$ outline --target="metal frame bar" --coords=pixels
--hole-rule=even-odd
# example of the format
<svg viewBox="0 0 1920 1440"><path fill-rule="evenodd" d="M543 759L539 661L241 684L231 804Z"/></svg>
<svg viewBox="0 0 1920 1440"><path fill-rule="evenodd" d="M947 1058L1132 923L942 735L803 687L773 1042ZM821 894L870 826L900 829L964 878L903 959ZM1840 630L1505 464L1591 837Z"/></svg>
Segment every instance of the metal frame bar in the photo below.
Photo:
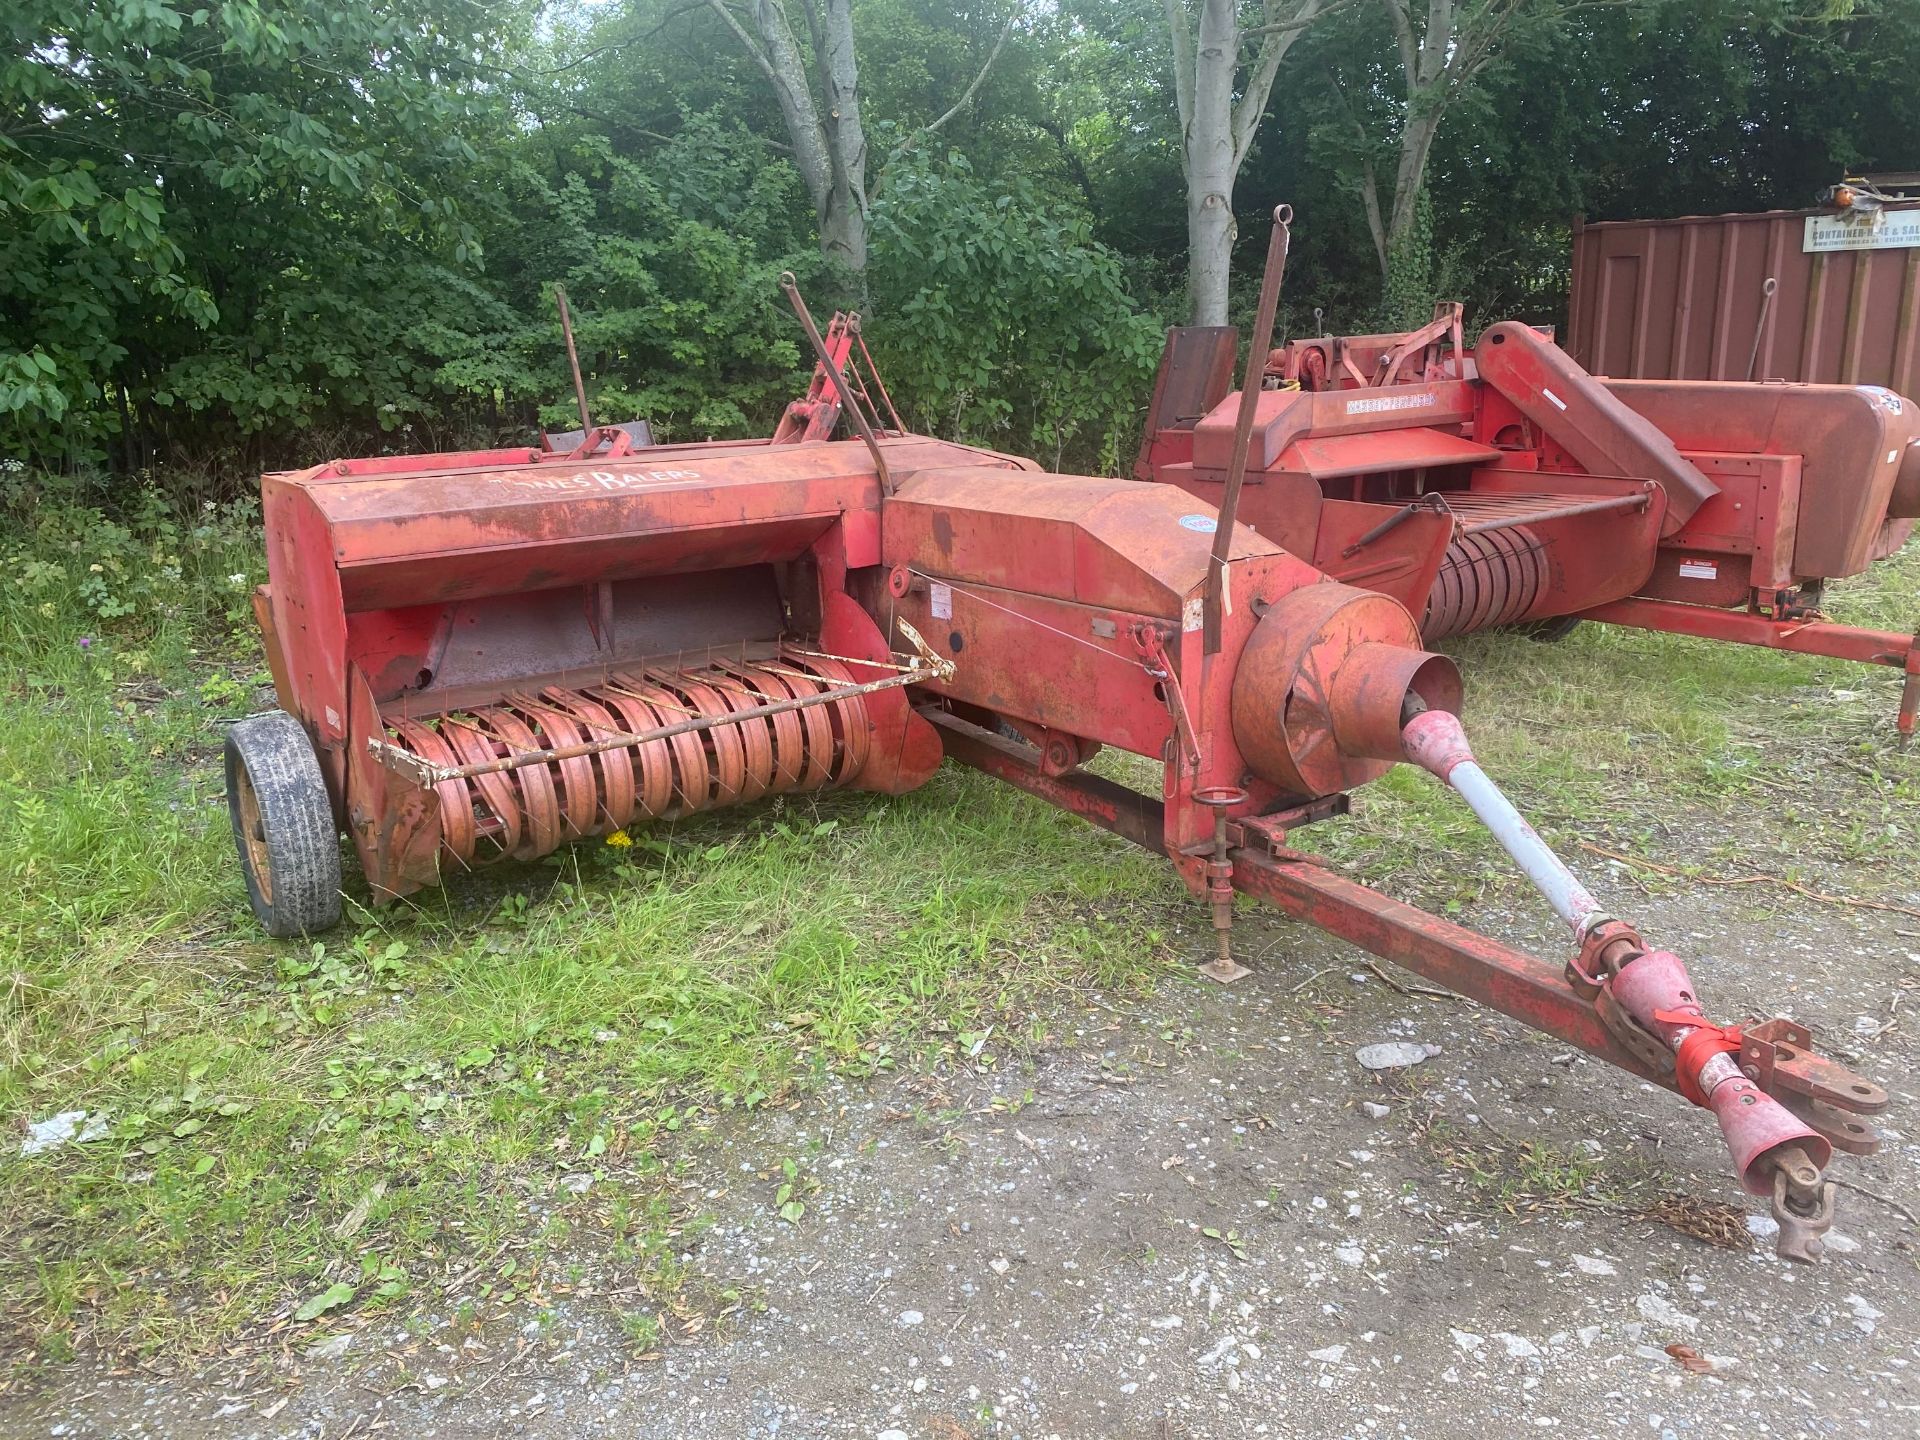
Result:
<svg viewBox="0 0 1920 1440"><path fill-rule="evenodd" d="M1384 895L1305 857L1274 857L1248 848L1233 851L1235 888L1459 994L1575 1046L1640 1078L1672 1088L1672 1079L1655 1074L1613 1038L1591 1003L1568 985L1563 970L1515 948Z"/></svg>
<svg viewBox="0 0 1920 1440"><path fill-rule="evenodd" d="M1579 612L1580 618L1618 625L1904 669L1915 646L1914 636L1815 621L1782 621L1744 611L1725 610L1673 601L1629 597Z"/></svg>
<svg viewBox="0 0 1920 1440"><path fill-rule="evenodd" d="M1010 784L1130 840L1155 854L1165 855L1164 808L1160 802L1116 782L1077 769L1054 777L1039 770L1029 757L1032 749L938 708L927 708L919 712L941 731L946 756Z"/></svg>
<svg viewBox="0 0 1920 1440"><path fill-rule="evenodd" d="M1816 621L1777 620L1748 611L1733 611L1669 601L1630 597L1578 613L1580 618L1631 627L1901 669L1906 673L1896 719L1896 729L1904 744L1920 725L1920 634L1908 635Z"/></svg>
<svg viewBox="0 0 1920 1440"><path fill-rule="evenodd" d="M1278 855L1243 846L1230 852L1233 888L1421 976L1654 1083L1672 1086L1613 1038L1591 1003L1571 988L1562 969L1484 935L1385 896L1335 872L1311 857L1290 852ZM922 711L942 732L948 756L1165 855L1163 804L1125 786L1084 772L1046 776L1024 755L1025 748L943 711Z"/></svg>

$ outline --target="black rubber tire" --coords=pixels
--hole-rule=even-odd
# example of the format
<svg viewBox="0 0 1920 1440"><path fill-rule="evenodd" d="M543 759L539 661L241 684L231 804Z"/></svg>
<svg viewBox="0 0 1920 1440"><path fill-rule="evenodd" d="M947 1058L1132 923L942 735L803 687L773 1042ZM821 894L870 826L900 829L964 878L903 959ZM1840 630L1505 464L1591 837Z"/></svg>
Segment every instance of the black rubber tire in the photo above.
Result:
<svg viewBox="0 0 1920 1440"><path fill-rule="evenodd" d="M331 928L341 918L341 869L340 842L322 772L310 738L298 720L284 711L276 711L240 720L229 729L225 747L226 789L236 848L253 911L268 934L278 939L315 934Z"/></svg>
<svg viewBox="0 0 1920 1440"><path fill-rule="evenodd" d="M1527 637L1538 643L1558 643L1572 633L1582 622L1579 617L1568 615L1531 622L1523 622L1514 628Z"/></svg>

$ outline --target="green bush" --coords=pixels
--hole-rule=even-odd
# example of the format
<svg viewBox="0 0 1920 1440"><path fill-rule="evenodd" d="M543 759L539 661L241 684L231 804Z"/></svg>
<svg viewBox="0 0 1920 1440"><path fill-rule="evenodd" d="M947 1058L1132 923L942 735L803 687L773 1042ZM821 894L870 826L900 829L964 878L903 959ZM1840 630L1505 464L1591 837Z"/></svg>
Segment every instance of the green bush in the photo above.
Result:
<svg viewBox="0 0 1920 1440"><path fill-rule="evenodd" d="M1140 310L1128 294L1119 255L1092 238L1091 221L1083 212L1046 197L1023 176L988 184L957 151L942 161L908 154L893 164L873 208L870 276L874 310L868 338L894 396L914 428L1028 453L1051 466L1112 471L1130 445L1162 345L1163 323Z"/></svg>

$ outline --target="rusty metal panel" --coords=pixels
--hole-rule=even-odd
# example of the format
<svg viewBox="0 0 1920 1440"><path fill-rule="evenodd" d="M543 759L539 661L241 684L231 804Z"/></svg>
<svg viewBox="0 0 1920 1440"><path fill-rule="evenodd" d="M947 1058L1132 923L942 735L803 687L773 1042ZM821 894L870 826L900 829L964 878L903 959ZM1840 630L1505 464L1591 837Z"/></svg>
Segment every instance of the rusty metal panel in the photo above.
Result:
<svg viewBox="0 0 1920 1440"><path fill-rule="evenodd" d="M1208 414L1232 389L1238 330L1230 326L1172 327L1168 332L1146 425L1147 433L1178 425L1189 424Z"/></svg>
<svg viewBox="0 0 1920 1440"><path fill-rule="evenodd" d="M1614 378L1729 380L1764 379L1885 386L1907 396L1920 395L1920 247L1804 251L1807 218L1833 215L1827 210L1797 210L1575 225L1569 347L1577 362L1596 374ZM1886 206L1888 220L1920 213L1920 201ZM1764 288L1771 278L1777 286L1769 304Z"/></svg>

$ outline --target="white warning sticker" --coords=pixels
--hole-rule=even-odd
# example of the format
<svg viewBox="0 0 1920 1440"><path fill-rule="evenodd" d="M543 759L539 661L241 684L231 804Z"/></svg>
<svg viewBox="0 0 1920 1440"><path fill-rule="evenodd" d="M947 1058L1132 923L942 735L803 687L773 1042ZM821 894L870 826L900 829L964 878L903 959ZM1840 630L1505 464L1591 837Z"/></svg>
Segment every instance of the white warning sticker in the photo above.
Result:
<svg viewBox="0 0 1920 1440"><path fill-rule="evenodd" d="M1559 410L1563 412L1567 410L1567 404L1551 390L1543 387L1541 392L1544 397Z"/></svg>
<svg viewBox="0 0 1920 1440"><path fill-rule="evenodd" d="M614 471L598 470L578 472L570 475L518 476L508 473L498 473L487 476L487 483L556 494L569 494L584 491L619 492L701 478L701 472L689 469L667 468L638 471Z"/></svg>
<svg viewBox="0 0 1920 1440"><path fill-rule="evenodd" d="M1182 620L1182 632L1191 633L1201 631L1204 625L1204 597L1196 595L1185 600L1183 605Z"/></svg>
<svg viewBox="0 0 1920 1440"><path fill-rule="evenodd" d="M1717 578L1718 571L1717 563L1703 560L1682 560L1679 565L1678 572L1681 578L1711 580Z"/></svg>
<svg viewBox="0 0 1920 1440"><path fill-rule="evenodd" d="M934 618L949 621L952 617L952 589L950 585L938 582L932 582L929 590L931 613Z"/></svg>

